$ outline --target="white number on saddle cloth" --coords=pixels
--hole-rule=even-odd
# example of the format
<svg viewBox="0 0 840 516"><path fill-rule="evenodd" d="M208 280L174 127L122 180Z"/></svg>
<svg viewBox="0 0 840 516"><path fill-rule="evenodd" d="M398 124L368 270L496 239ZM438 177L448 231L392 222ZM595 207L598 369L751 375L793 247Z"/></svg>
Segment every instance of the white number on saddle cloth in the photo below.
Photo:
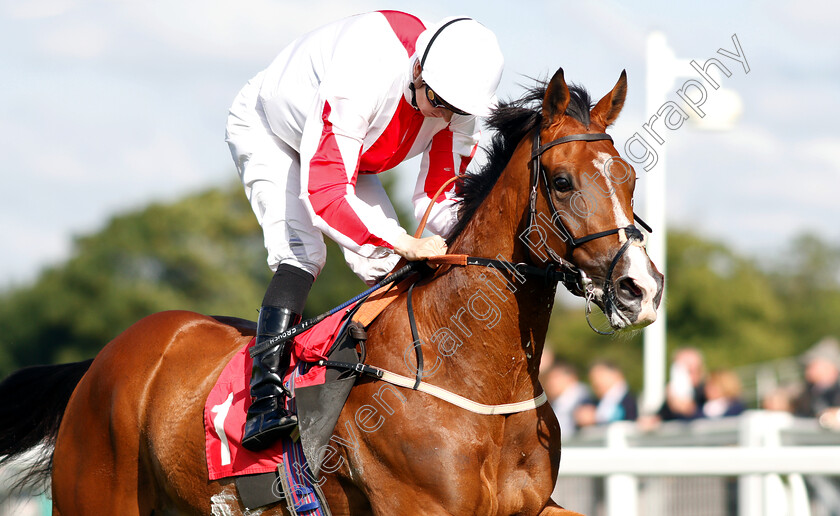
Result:
<svg viewBox="0 0 840 516"><path fill-rule="evenodd" d="M224 403L212 407L211 412L217 415L213 419L214 428L220 440L221 444L220 457L222 466L231 464L231 456L229 443L224 428L224 422L232 405L233 397L232 391L228 396Z"/></svg>

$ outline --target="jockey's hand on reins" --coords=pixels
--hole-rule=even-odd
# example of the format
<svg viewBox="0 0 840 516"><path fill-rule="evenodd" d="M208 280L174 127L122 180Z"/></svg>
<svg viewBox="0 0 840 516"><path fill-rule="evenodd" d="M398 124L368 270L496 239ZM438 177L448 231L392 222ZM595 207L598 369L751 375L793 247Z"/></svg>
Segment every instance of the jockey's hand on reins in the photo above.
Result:
<svg viewBox="0 0 840 516"><path fill-rule="evenodd" d="M395 242L394 249L396 253L410 261L415 261L446 254L447 250L447 245L442 237L435 235L423 238L416 238L404 233Z"/></svg>

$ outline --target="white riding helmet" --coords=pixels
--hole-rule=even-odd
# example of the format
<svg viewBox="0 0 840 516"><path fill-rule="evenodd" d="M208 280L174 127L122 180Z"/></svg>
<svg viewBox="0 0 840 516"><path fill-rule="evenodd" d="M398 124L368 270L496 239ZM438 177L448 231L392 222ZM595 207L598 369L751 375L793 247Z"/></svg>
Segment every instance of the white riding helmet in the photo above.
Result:
<svg viewBox="0 0 840 516"><path fill-rule="evenodd" d="M441 99L460 110L478 116L488 116L497 104L496 91L501 79L504 65L504 60L495 35L487 28L473 19L465 17L455 17L446 19L421 33L416 44L416 54L421 62L423 79Z"/></svg>

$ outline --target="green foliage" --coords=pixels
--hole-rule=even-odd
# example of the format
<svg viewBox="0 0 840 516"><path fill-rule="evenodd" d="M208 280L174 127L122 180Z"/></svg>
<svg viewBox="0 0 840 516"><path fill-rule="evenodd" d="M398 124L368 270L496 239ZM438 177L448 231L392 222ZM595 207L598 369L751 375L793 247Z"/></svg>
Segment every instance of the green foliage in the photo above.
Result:
<svg viewBox="0 0 840 516"><path fill-rule="evenodd" d="M667 315L669 345L675 346L694 346L703 349L710 367L739 365L793 354L791 332L785 323L785 312L782 298L777 295L771 280L753 261L738 256L721 244L709 242L684 232L669 233Z"/></svg>
<svg viewBox="0 0 840 516"><path fill-rule="evenodd" d="M828 335L840 336L840 254L840 246L832 245L811 234L803 234L790 243L779 261L770 272L769 276L784 304L785 310L785 324L790 330L793 347L796 353L803 352L821 338Z"/></svg>
<svg viewBox="0 0 840 516"><path fill-rule="evenodd" d="M33 286L8 292L0 301L0 325L4 328L0 340L7 358L0 366L4 372L21 365L42 362L77 360L94 355L104 344L138 319L157 311L172 309L183 309L248 317L268 273L265 267L259 268L261 239L249 206L233 188L206 192L170 205L154 204L141 211L114 217L99 233L75 239L73 256L64 265L45 271Z"/></svg>

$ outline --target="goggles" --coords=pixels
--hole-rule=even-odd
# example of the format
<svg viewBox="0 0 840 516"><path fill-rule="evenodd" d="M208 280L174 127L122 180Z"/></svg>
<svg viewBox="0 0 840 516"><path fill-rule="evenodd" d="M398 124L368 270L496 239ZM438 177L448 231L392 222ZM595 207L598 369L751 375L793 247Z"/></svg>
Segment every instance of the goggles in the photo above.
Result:
<svg viewBox="0 0 840 516"><path fill-rule="evenodd" d="M466 116L470 116L470 114L456 108L442 99L430 88L427 83L425 86L425 91L426 97L430 104L435 108L441 108L446 109L458 115Z"/></svg>

